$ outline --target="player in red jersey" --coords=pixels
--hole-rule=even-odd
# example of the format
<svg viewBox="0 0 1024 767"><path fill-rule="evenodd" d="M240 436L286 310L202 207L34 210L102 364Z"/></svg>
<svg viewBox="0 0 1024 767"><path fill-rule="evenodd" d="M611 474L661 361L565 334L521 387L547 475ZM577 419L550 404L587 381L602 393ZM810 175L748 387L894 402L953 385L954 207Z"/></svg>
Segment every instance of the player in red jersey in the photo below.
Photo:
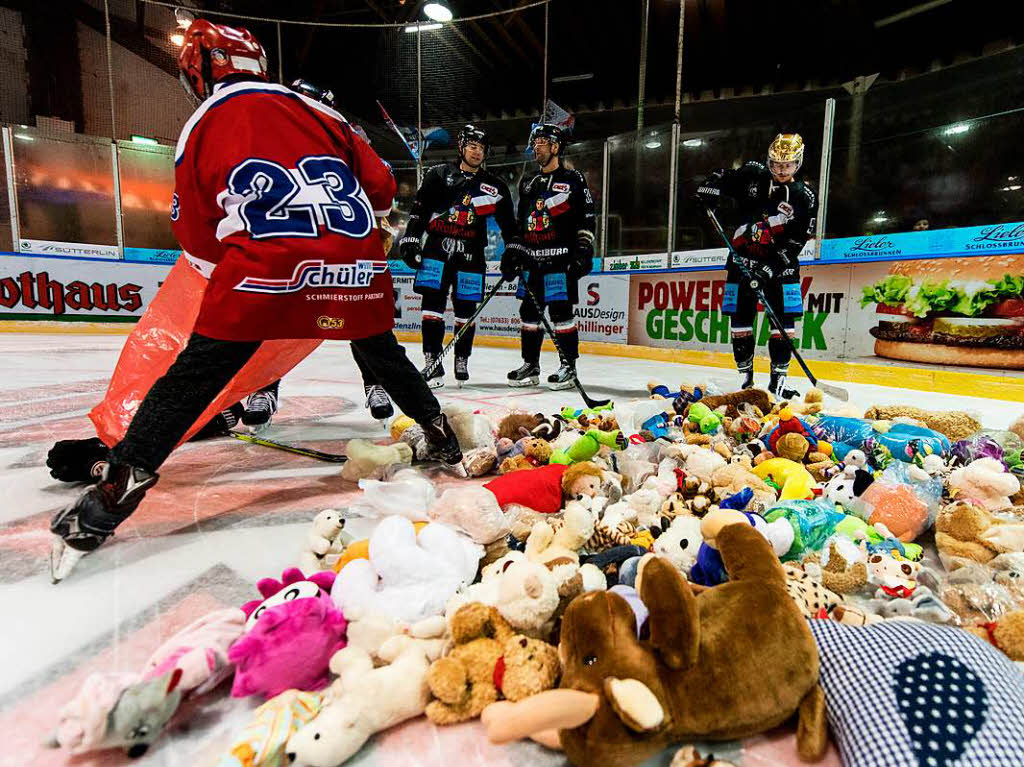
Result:
<svg viewBox="0 0 1024 767"><path fill-rule="evenodd" d="M52 519L51 573L55 581L64 578L81 556L99 547L136 508L158 478L157 470L191 426L266 339L347 339L369 360L378 378L403 382L390 392L400 408L422 426L437 458L451 465L462 461L458 443L438 403L392 333L394 309L391 278L376 219L389 214L396 185L390 168L337 112L282 85L268 83L266 57L260 42L246 30L197 20L188 28L179 60L182 83L199 106L183 127L175 155L175 189L170 216L185 259L209 280L190 340L166 373L149 389L121 442L112 447L103 477Z"/></svg>

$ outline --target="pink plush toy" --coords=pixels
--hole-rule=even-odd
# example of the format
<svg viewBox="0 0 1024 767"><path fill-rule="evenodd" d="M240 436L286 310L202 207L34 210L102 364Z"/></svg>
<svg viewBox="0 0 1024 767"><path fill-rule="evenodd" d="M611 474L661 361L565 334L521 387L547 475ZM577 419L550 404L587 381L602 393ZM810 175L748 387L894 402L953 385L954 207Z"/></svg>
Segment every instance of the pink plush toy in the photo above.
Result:
<svg viewBox="0 0 1024 767"><path fill-rule="evenodd" d="M269 699L290 688L313 692L324 687L329 683L329 661L333 654L346 645L346 620L329 596L336 574L330 571L316 573L307 579L298 568L289 568L283 572L281 582L271 578L261 579L256 586L264 599L247 603L241 607L247 616L246 633L230 647L228 658L237 667L231 693L234 698L260 694Z"/></svg>

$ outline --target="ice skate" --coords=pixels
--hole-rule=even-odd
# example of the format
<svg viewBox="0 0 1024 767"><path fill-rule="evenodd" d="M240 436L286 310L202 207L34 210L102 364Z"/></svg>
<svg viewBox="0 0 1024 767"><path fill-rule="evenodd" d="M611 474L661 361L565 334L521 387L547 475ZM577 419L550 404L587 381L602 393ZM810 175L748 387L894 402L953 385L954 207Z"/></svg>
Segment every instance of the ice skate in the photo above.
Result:
<svg viewBox="0 0 1024 767"><path fill-rule="evenodd" d="M525 362L520 367L508 373L507 378L509 386L518 388L523 387L535 386L539 384L540 369L539 365Z"/></svg>
<svg viewBox="0 0 1024 767"><path fill-rule="evenodd" d="M455 356L455 377L458 387L461 389L465 382L469 380L468 363L468 357L460 356Z"/></svg>
<svg viewBox="0 0 1024 767"><path fill-rule="evenodd" d="M250 432L254 435L268 429L272 418L278 409L278 397L276 391L260 390L249 396L242 418L242 423L249 427Z"/></svg>
<svg viewBox="0 0 1024 767"><path fill-rule="evenodd" d="M86 490L73 504L58 512L51 521L50 530L56 536L51 548L50 560L52 580L55 584L66 578L81 558L96 549L112 536L116 527L135 511L148 489L157 482L159 475L141 468L118 464L106 464L101 481Z"/></svg>
<svg viewBox="0 0 1024 767"><path fill-rule="evenodd" d="M752 389L754 385L754 372L752 367L739 370L740 376L740 390Z"/></svg>
<svg viewBox="0 0 1024 767"><path fill-rule="evenodd" d="M429 388L433 389L442 388L445 384L444 380L445 372L443 365L439 362L428 377L427 373L439 358L439 355L431 354L428 353L424 355L424 366L421 373L426 380Z"/></svg>
<svg viewBox="0 0 1024 767"><path fill-rule="evenodd" d="M366 396L365 406L369 409L373 418L379 421L386 421L394 416L394 409L391 401L388 395L381 385L364 385L364 392Z"/></svg>
<svg viewBox="0 0 1024 767"><path fill-rule="evenodd" d="M787 379L787 375L783 373L781 374L773 372L770 377L769 388L770 393L778 399L788 401L799 397L800 393L796 390L786 386Z"/></svg>
<svg viewBox="0 0 1024 767"><path fill-rule="evenodd" d="M560 368L554 373L548 376L547 381L551 390L562 390L571 388L575 385L576 375L576 371L575 366L571 363L563 362Z"/></svg>
<svg viewBox="0 0 1024 767"><path fill-rule="evenodd" d="M455 434L451 428L445 415L441 413L431 421L421 424L429 449L428 460L438 460L445 464L448 468L464 478L466 473L462 465L463 455Z"/></svg>

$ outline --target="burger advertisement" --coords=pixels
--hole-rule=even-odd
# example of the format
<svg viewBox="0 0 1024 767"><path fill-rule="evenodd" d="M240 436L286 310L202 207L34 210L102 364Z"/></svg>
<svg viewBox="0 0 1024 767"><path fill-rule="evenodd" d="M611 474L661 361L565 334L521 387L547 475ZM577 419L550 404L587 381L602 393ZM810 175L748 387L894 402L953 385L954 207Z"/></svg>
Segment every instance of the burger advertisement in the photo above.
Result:
<svg viewBox="0 0 1024 767"><path fill-rule="evenodd" d="M880 357L920 363L1024 370L1024 260L1019 254L962 258L947 258L892 262L884 276L863 286L860 305L866 309L874 308L877 324L868 331L874 339L874 354Z"/></svg>

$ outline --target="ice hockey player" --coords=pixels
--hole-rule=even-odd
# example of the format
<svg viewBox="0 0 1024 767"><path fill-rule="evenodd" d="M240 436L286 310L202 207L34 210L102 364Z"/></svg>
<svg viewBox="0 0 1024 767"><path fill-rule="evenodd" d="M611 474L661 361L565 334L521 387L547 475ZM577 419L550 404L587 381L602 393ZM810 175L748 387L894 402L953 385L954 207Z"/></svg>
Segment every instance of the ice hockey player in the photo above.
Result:
<svg viewBox="0 0 1024 767"><path fill-rule="evenodd" d="M795 320L803 314L798 256L812 232L816 206L815 195L805 183L795 177L803 162L804 142L799 134L778 134L769 147L766 164L749 160L736 169L720 169L713 172L698 189L697 196L700 203L713 209L723 196L734 199L740 223L731 240L741 263L735 263L731 255L727 265L727 279L722 308L723 313L731 316L731 331L734 356L740 374L742 388L753 387L753 363L755 346L754 323L758 302L747 275L757 279L767 299L792 338ZM799 395L785 384L792 353L790 343L773 327L768 343L771 368L769 390L783 400Z"/></svg>
<svg viewBox="0 0 1024 767"><path fill-rule="evenodd" d="M561 358L561 367L547 379L552 389L565 389L574 386L579 339L574 310L578 297L577 280L591 271L594 252L595 218L593 199L583 174L561 164L568 143L562 129L554 124L539 124L531 131L530 144L540 171L531 177L525 176L519 186L518 220L525 251L506 249L502 259L502 274L508 281L521 273L519 291L520 304L522 366L508 373L508 385L515 387L538 385L540 372L539 362L543 336L540 314L546 307L553 325ZM529 286L539 305L527 293L524 284Z"/></svg>
<svg viewBox="0 0 1024 767"><path fill-rule="evenodd" d="M51 574L55 581L64 578L81 556L99 547L136 508L158 479L157 470L200 415L265 340L315 338L351 340L370 361L377 378L403 382L392 391L400 408L422 426L436 457L452 466L462 461L458 443L438 404L392 334L394 312L392 286L376 220L390 212L396 182L390 170L365 141L355 137L343 117L328 107L268 81L266 56L260 43L246 30L222 26L200 19L190 25L178 60L184 86L199 105L182 130L177 147L171 217L174 231L191 266L209 279L191 337L168 371L149 388L122 440L112 448L101 479L52 519Z"/></svg>
<svg viewBox="0 0 1024 767"><path fill-rule="evenodd" d="M422 347L425 365L423 372L432 388L443 387L445 372L441 363L430 369L441 353L445 331L444 312L451 293L456 333L470 320L483 297L488 218L494 216L507 248L519 248L513 202L505 182L483 167L489 147L486 131L467 123L457 136L458 156L454 162L434 166L427 171L416 194L405 233L398 244L402 259L416 274L414 290L422 296ZM470 326L455 344L455 377L460 386L469 378L468 363L474 341L475 327Z"/></svg>

